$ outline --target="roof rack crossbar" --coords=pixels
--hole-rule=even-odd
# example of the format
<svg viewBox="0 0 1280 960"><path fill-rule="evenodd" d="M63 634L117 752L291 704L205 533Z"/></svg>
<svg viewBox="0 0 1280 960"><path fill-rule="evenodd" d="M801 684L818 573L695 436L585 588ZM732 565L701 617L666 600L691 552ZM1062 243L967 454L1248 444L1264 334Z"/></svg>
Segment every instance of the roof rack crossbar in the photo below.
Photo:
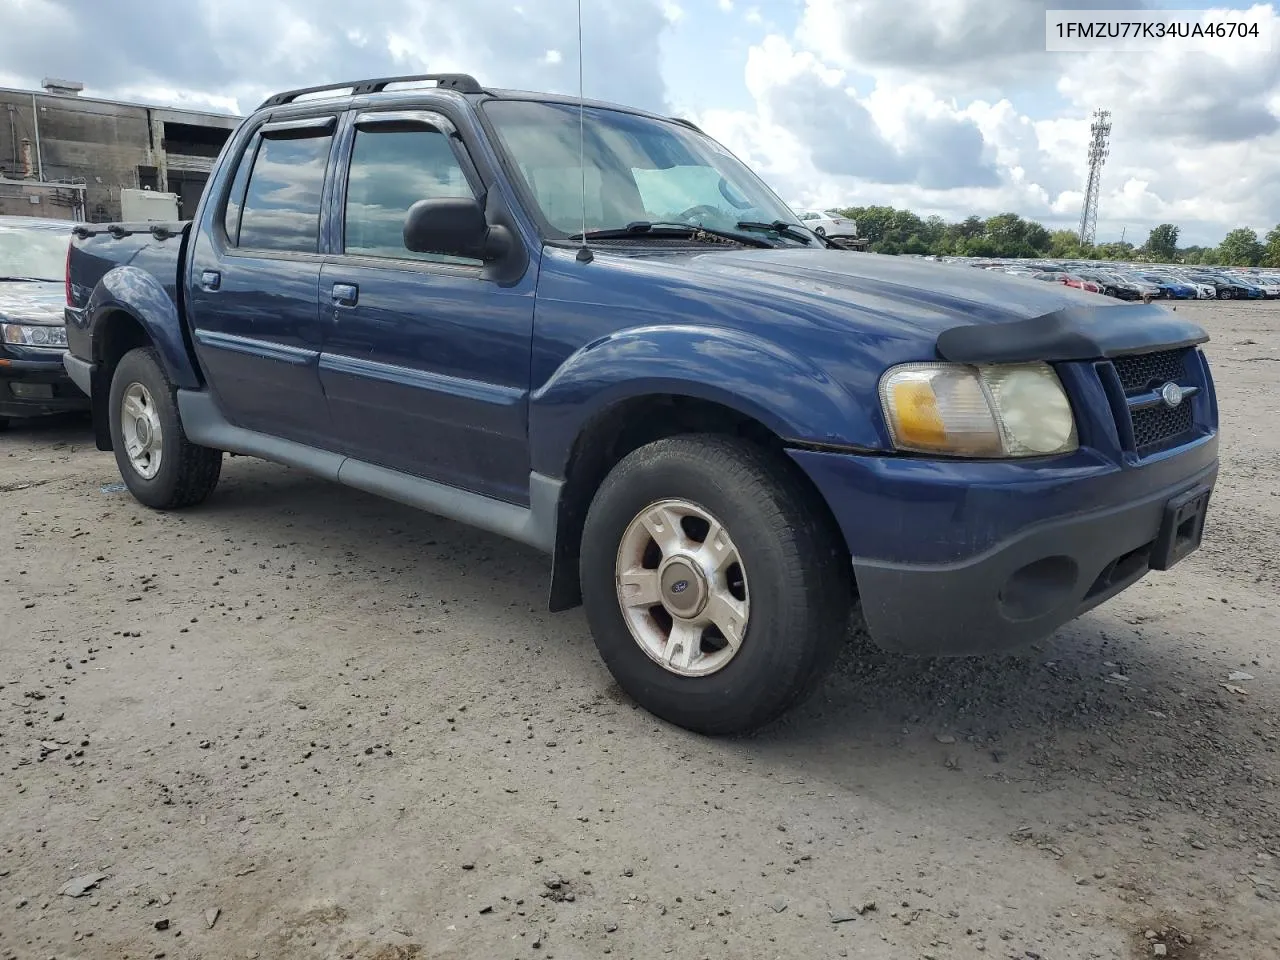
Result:
<svg viewBox="0 0 1280 960"><path fill-rule="evenodd" d="M334 90L350 90L350 95L355 96L381 92L388 86L395 83L434 81L437 87L469 94L483 93L483 89L475 78L467 74L439 74L410 75L340 82L290 90L275 94L263 102L258 109L288 104L304 96Z"/></svg>

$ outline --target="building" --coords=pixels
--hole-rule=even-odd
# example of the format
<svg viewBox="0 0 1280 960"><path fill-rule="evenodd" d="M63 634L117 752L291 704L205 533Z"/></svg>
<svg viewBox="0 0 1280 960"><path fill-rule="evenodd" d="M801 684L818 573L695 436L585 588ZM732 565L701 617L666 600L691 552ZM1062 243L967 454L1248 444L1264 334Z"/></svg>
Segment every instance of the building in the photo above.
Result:
<svg viewBox="0 0 1280 960"><path fill-rule="evenodd" d="M0 88L0 215L29 215L101 222L119 219L121 188L144 188L177 194L182 218L192 217L217 153L242 119L235 116L125 103L81 96L83 84L45 79L42 92Z"/></svg>

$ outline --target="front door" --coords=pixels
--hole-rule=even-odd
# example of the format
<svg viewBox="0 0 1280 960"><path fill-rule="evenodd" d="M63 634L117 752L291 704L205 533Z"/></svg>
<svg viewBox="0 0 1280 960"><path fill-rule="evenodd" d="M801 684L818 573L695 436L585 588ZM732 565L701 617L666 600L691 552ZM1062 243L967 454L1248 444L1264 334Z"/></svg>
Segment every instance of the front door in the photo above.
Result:
<svg viewBox="0 0 1280 960"><path fill-rule="evenodd" d="M532 271L514 284L502 285L483 277L481 262L407 251L402 240L405 216L412 203L431 197L479 196L480 179L449 119L432 110L365 112L353 117L343 140L350 142L348 170L335 186L335 210L341 213L331 253L320 271L320 293L330 323L320 359L320 374L336 433L351 457L519 504L527 504L530 464L527 437L527 409L534 298Z"/></svg>
<svg viewBox="0 0 1280 960"><path fill-rule="evenodd" d="M331 427L317 367L326 323L319 302L321 201L336 127L335 115L267 123L248 140L222 211L207 219L210 225L194 239L188 306L195 348L221 410L232 423L245 428L319 446L332 446Z"/></svg>

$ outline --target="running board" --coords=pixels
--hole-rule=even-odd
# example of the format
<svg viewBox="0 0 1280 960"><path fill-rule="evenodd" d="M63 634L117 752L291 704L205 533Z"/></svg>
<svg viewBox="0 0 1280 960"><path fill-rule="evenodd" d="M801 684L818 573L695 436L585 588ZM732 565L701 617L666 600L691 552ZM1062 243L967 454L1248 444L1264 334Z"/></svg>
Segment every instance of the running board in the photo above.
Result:
<svg viewBox="0 0 1280 960"><path fill-rule="evenodd" d="M227 421L208 391L177 390L177 398L180 418L188 440L203 446L287 465L320 477L509 538L548 553L554 552L559 503L563 482L532 471L530 475L530 508L523 507L306 445L238 427Z"/></svg>

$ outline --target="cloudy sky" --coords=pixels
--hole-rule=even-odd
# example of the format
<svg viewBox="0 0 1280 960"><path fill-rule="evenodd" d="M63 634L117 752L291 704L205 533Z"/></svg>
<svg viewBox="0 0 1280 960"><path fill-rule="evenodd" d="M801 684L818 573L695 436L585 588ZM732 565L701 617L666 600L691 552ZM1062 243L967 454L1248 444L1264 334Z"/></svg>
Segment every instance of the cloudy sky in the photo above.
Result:
<svg viewBox="0 0 1280 960"><path fill-rule="evenodd" d="M1193 51L1170 42L1160 53L1045 53L1045 8L1142 8L1143 0L584 0L586 94L691 117L736 152L798 208L885 203L952 218L1013 210L1056 227L1078 223L1091 110L1102 106L1113 112L1112 152L1104 172L1098 240L1143 239L1151 225L1168 220L1181 226L1183 242L1216 243L1230 227L1249 226L1264 232L1280 222L1280 35L1273 50ZM90 95L245 113L274 90L328 81L413 72L466 71L490 85L573 92L577 85L575 0L185 0L181 3L152 0L4 0L4 29L0 33L0 86L37 87L46 75L84 82ZM1204 9L1204 0L1159 0L1159 8Z"/></svg>

